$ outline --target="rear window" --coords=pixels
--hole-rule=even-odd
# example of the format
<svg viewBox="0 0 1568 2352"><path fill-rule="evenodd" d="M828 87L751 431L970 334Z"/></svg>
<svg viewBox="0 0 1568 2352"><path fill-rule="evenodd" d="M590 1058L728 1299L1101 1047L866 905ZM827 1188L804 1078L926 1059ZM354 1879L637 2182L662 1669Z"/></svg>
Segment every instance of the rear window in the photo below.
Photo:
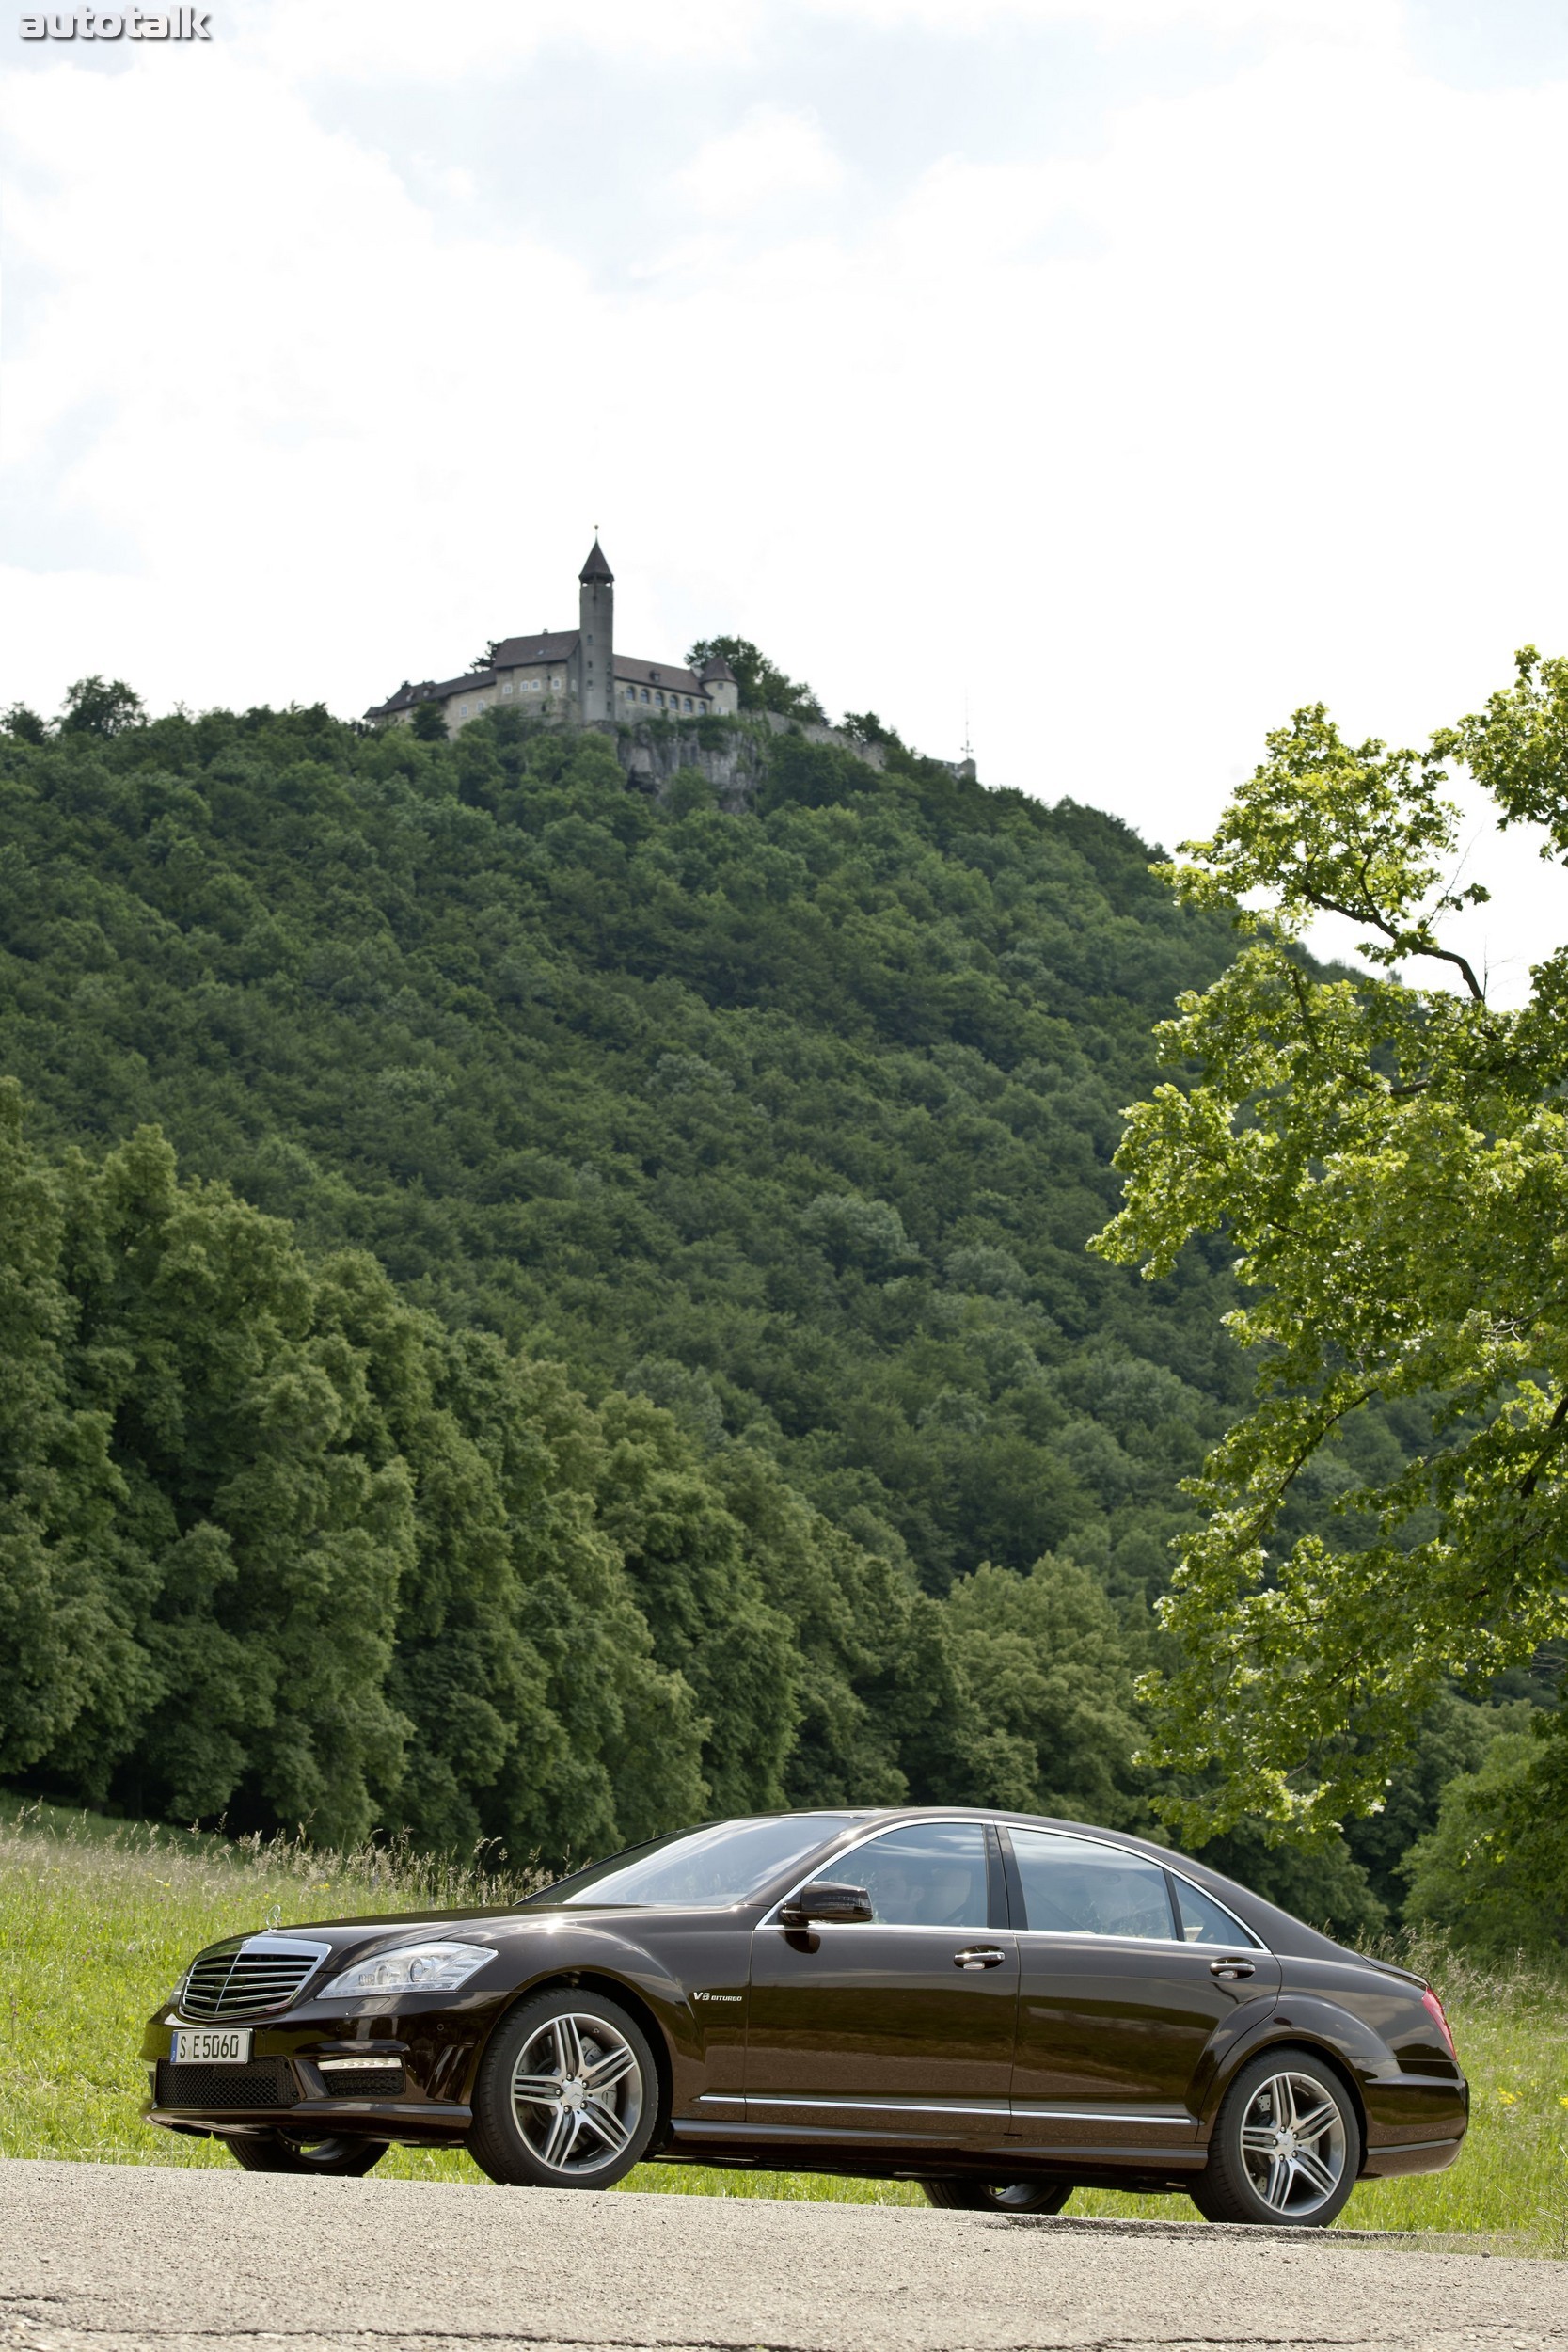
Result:
<svg viewBox="0 0 1568 2352"><path fill-rule="evenodd" d="M1010 1828L1009 1833L1022 1886L1028 1930L1044 1932L1172 1940L1175 1931L1164 1871L1159 1866L1132 1854L1064 1835Z"/></svg>
<svg viewBox="0 0 1568 2352"><path fill-rule="evenodd" d="M1258 1939L1212 1898L1184 1880L1174 1878L1182 1938L1187 1943L1258 1947Z"/></svg>

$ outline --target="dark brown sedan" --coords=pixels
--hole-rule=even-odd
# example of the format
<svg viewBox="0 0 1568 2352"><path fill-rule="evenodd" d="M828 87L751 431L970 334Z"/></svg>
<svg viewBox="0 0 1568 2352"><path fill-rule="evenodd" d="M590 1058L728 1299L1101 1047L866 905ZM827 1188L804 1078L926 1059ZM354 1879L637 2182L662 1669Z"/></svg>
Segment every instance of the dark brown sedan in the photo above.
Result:
<svg viewBox="0 0 1568 2352"><path fill-rule="evenodd" d="M1203 1867L1131 1836L1021 1815L929 1808L771 1815L710 1825L626 1852L506 1910L338 1921L228 1940L202 1952L146 2030L150 2120L179 2132L218 2135L249 2169L363 2173L391 2143L464 2147L504 2184L606 2187L644 2159L914 2179L938 2204L1054 2212L1078 2185L1186 2193L1214 2220L1328 2223L1360 2178L1440 2169L1455 2158L1467 2120L1467 2090L1437 1998L1416 1975L1352 1952Z"/></svg>

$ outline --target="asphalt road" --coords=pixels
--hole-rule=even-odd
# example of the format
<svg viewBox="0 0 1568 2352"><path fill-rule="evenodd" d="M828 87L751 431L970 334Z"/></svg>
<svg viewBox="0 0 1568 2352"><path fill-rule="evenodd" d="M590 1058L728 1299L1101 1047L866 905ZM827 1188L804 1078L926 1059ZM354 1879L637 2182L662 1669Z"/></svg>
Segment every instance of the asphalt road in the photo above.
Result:
<svg viewBox="0 0 1568 2352"><path fill-rule="evenodd" d="M1020 2220L916 2209L656 2195L538 2192L389 2181L303 2181L239 2173L13 2161L0 2164L0 2345L34 2352L209 2352L230 2344L250 2352L457 2352L613 2347L626 2352L1317 2352L1318 2347L1376 2347L1378 2352L1529 2352L1568 2345L1568 2264L1427 2250L1416 2242L1261 2234L1180 2222L1148 2228Z"/></svg>

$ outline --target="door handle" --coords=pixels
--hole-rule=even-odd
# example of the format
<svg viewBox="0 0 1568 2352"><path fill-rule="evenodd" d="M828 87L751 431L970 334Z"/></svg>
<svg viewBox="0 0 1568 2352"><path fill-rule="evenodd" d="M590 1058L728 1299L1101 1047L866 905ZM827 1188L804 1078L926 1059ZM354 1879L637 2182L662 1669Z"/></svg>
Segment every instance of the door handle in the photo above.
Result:
<svg viewBox="0 0 1568 2352"><path fill-rule="evenodd" d="M1002 1964L1006 1956L1002 1948L992 1946L971 1946L954 1955L954 1965L965 1970L983 1969Z"/></svg>
<svg viewBox="0 0 1568 2352"><path fill-rule="evenodd" d="M1217 1959L1210 1963L1211 1973L1217 1979L1223 1981L1250 1978L1256 1974L1255 1964L1249 1960L1234 1958L1230 1959Z"/></svg>

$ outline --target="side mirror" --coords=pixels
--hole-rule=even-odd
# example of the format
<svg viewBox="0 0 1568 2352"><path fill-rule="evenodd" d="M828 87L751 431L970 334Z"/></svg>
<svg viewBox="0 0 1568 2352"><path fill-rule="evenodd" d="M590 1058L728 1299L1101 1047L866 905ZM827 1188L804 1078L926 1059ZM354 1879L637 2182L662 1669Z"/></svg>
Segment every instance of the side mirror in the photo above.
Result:
<svg viewBox="0 0 1568 2352"><path fill-rule="evenodd" d="M870 1921L874 1914L867 1890L846 1883L825 1880L809 1883L778 1915L785 1927L801 1927L816 1921L839 1923Z"/></svg>

